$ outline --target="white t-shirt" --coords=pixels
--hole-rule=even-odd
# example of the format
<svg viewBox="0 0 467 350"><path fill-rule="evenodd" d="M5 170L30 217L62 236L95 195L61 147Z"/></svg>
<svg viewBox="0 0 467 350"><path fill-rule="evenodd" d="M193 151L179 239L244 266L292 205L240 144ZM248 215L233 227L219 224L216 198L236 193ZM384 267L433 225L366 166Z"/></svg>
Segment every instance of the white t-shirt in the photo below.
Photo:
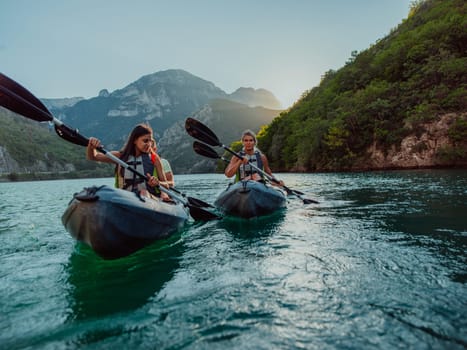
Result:
<svg viewBox="0 0 467 350"><path fill-rule="evenodd" d="M161 162L162 168L164 172L164 174L169 172L173 172L172 171L170 164L166 159L162 158L161 157Z"/></svg>

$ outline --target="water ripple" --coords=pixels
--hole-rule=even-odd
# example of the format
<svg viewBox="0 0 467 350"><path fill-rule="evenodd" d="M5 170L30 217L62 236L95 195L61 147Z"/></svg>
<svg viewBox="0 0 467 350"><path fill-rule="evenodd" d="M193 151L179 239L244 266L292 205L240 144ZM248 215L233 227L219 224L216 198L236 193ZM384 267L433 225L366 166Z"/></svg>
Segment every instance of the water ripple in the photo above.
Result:
<svg viewBox="0 0 467 350"><path fill-rule="evenodd" d="M150 246L129 257L114 261L103 261L86 246L73 240L61 225L60 216L73 193L90 184L111 184L113 179L102 179L0 184L0 348L125 348L216 349L220 348L271 349L279 348L310 349L439 348L462 349L467 346L466 298L467 226L467 171L421 171L332 174L278 174L290 187L305 192L307 197L319 200L319 205L303 205L301 200L289 198L286 210L264 219L245 221L230 218L204 223L192 223L168 240ZM222 175L202 175L177 176L178 188L189 195L211 203L228 182Z"/></svg>

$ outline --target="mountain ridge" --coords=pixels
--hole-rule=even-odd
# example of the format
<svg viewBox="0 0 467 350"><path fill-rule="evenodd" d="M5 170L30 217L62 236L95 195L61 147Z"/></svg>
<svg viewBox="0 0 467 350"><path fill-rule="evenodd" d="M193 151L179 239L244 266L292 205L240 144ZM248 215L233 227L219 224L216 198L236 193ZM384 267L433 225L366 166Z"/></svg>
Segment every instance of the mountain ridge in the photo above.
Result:
<svg viewBox="0 0 467 350"><path fill-rule="evenodd" d="M170 140L164 141L164 133L178 122L182 122L207 106L212 100L217 105L223 105L230 119L232 115L228 110L235 104L237 112L252 116L252 125L256 127L255 119L260 120L262 125L268 123L281 111L274 111L264 108L252 107L230 100L230 95L219 88L213 83L182 70L173 69L145 75L122 88L111 92L103 88L97 96L88 99L80 98L42 99L53 115L71 127L77 129L87 137L94 136L100 138L107 149L121 149L129 133L136 124L143 122L151 125L161 150L165 149L177 148L177 144L171 144ZM19 145L6 135L0 139L0 173L29 172L37 170L39 165L33 161L29 165L15 149ZM264 95L268 95L275 106L279 103L273 94L263 89L248 89L242 96L234 95L237 100L243 100L254 105L260 105L265 103ZM50 162L44 161L45 166L40 165L41 171L59 171L89 169L79 162L78 166L72 169L65 158L58 159L53 167ZM190 171L187 161L198 162L191 148L181 159L186 159L180 162L174 161L173 168L175 172ZM30 128L38 127L37 132L42 133L43 124L31 123ZM250 121L245 120L241 128L251 127ZM210 171L210 165L204 168L197 166L198 171ZM40 151L36 156L39 160L45 157ZM179 137L190 139L184 131ZM43 137L56 137L55 132ZM7 114L2 118L10 118L9 112L4 110ZM225 127L229 123L224 122L221 127ZM22 151L28 153L28 148ZM262 115L267 115L266 120ZM256 93L259 97L255 98Z"/></svg>

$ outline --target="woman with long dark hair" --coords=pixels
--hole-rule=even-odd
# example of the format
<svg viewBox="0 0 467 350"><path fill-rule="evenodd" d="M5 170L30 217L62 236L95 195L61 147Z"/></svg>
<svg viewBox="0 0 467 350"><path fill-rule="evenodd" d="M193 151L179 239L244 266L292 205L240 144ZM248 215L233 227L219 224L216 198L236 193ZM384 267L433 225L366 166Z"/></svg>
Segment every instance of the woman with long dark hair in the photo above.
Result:
<svg viewBox="0 0 467 350"><path fill-rule="evenodd" d="M160 157L158 155L151 157L151 144L153 140L153 132L151 127L146 124L138 124L131 132L122 150L118 151L111 151L111 153L138 171L147 175L147 180L143 179L131 171L118 165L116 167L116 187L130 191L141 193L143 195L147 195L147 192L168 201L169 197L165 193L161 193L157 188L160 185L168 188L167 181L162 166ZM88 144L87 151L87 159L107 163L113 163L112 160L103 154L98 152L97 149L101 144L99 139L91 137Z"/></svg>

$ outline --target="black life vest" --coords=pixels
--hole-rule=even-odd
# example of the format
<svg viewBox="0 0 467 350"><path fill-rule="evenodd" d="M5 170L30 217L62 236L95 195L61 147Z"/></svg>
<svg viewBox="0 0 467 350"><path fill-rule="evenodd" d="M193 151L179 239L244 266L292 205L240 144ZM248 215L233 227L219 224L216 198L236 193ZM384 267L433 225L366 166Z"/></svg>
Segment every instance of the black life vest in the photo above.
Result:
<svg viewBox="0 0 467 350"><path fill-rule="evenodd" d="M126 190L134 192L138 192L145 189L151 193L155 195L159 195L159 190L151 187L146 186L146 180L137 175L127 168L123 168L123 177L121 168L117 170L116 187ZM140 157L129 156L126 162L130 167L136 169L137 171L146 175L147 173L152 174L158 178L156 169L149 154L143 153Z"/></svg>
<svg viewBox="0 0 467 350"><path fill-rule="evenodd" d="M260 151L256 150L253 155L248 155L243 150L239 152L240 155L249 159L249 164L241 164L237 171L236 178L236 182L254 174L259 174L263 179L263 174L256 169L251 166L251 164L255 165L259 169L263 170L263 163Z"/></svg>

